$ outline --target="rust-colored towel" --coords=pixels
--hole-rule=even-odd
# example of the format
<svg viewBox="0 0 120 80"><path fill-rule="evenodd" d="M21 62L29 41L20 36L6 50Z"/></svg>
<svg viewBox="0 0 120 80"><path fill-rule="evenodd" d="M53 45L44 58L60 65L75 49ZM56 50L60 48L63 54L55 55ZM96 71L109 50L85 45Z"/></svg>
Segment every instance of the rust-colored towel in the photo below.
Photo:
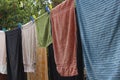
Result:
<svg viewBox="0 0 120 80"><path fill-rule="evenodd" d="M76 55L76 42L77 37L76 30L77 32L76 27L76 22L75 13L74 0L67 0L65 1L54 8L51 12L51 16L52 30L53 43L55 59L56 64L57 68L57 70L61 76L74 76L78 74L77 70Z"/></svg>
<svg viewBox="0 0 120 80"><path fill-rule="evenodd" d="M36 69L34 73L29 73L27 74L28 78L27 76L28 80L48 80L48 69L47 56L47 48L39 48L37 49L36 60Z"/></svg>

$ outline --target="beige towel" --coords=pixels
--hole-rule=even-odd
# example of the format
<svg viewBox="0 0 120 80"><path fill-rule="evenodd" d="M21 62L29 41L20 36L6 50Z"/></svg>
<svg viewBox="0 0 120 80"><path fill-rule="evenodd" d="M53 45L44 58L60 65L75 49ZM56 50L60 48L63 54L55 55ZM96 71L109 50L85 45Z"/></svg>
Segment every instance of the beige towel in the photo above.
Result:
<svg viewBox="0 0 120 80"><path fill-rule="evenodd" d="M7 74L7 68L6 55L6 43L5 32L1 31L0 32L0 73L5 74Z"/></svg>
<svg viewBox="0 0 120 80"><path fill-rule="evenodd" d="M37 40L36 33L36 27L35 23L34 23L31 21L26 24L22 26L22 44L23 56L24 70L26 72L34 72L35 70L35 61L36 47L36 38Z"/></svg>

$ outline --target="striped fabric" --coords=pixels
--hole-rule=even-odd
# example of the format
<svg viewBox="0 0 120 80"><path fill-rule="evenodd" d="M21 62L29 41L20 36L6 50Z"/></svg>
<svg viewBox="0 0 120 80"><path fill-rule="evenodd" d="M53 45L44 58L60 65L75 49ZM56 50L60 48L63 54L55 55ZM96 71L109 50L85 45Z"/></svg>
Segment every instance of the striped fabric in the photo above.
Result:
<svg viewBox="0 0 120 80"><path fill-rule="evenodd" d="M120 0L76 0L77 13L80 27L80 32L82 40L83 49L83 53L84 57L85 67L87 71L87 80L120 80Z"/></svg>

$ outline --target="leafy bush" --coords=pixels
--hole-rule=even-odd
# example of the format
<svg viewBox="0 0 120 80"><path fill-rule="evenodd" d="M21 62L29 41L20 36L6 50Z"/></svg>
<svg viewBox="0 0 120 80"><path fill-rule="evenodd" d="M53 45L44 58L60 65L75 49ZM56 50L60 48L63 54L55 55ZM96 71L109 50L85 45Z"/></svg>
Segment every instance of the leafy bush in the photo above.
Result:
<svg viewBox="0 0 120 80"><path fill-rule="evenodd" d="M30 22L30 16L35 15L36 17L40 15L38 12L44 8L46 6L43 4L41 4L45 1L39 0L34 1L36 0L0 0L0 26L7 28L12 28L16 27L18 23L20 23L24 24L28 22L29 20Z"/></svg>
<svg viewBox="0 0 120 80"><path fill-rule="evenodd" d="M35 15L37 17L43 13L45 12L45 5L46 7L45 1L48 1L46 0L0 0L0 26L7 28L11 28L11 29L17 26L19 22L20 23L24 24L27 23L29 20L30 22L30 16ZM60 3L61 2L65 0L53 0L53 4L55 1L55 6ZM49 1L51 0L47 0ZM57 1L57 4L56 3Z"/></svg>

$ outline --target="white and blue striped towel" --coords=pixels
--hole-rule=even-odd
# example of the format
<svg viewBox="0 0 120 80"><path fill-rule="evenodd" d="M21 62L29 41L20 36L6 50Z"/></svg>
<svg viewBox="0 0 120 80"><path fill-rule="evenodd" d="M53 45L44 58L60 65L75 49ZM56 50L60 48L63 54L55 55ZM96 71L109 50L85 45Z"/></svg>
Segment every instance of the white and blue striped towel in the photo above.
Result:
<svg viewBox="0 0 120 80"><path fill-rule="evenodd" d="M78 20L80 28L81 39L82 39L84 61L85 63L85 67L87 71L87 80L120 80L120 0L76 0L76 4L77 10Z"/></svg>

